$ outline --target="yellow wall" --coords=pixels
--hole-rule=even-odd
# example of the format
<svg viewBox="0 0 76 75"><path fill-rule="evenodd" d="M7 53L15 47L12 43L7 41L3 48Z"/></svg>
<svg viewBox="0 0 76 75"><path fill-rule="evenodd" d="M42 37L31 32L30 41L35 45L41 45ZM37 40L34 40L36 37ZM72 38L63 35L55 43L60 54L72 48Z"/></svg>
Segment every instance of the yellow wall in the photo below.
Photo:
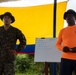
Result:
<svg viewBox="0 0 76 75"><path fill-rule="evenodd" d="M15 17L16 20L12 25L20 29L21 31L22 29L22 31L26 37L27 41L27 44L35 44L35 39L38 38L45 37L45 38L49 37L47 38L52 37L53 37L53 4L49 4L45 5L38 6L26 7L0 7L0 14L2 14L7 11L11 12ZM62 17L64 10L65 12L66 2L63 3L59 3L57 7L57 36L59 31L63 26L63 18ZM4 22L0 21L0 25L3 25L3 23ZM62 7L63 6L65 7Z"/></svg>
<svg viewBox="0 0 76 75"><path fill-rule="evenodd" d="M57 10L56 23L56 32L57 38L59 33L59 32L64 26L64 19L63 18L65 10L66 12L67 2L62 2L58 4L57 5Z"/></svg>

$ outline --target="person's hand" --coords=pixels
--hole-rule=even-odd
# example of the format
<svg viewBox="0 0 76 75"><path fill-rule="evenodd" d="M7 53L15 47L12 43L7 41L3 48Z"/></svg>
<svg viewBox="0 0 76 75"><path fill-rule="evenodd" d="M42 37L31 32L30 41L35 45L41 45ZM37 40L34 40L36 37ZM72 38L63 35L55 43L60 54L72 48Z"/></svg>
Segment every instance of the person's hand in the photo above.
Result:
<svg viewBox="0 0 76 75"><path fill-rule="evenodd" d="M63 52L69 52L70 51L68 47L66 46L64 47L63 48Z"/></svg>
<svg viewBox="0 0 76 75"><path fill-rule="evenodd" d="M12 50L8 49L7 52L8 53L11 55L14 55L12 54L16 55L16 53L17 55L16 50Z"/></svg>
<svg viewBox="0 0 76 75"><path fill-rule="evenodd" d="M12 49L8 49L7 51L6 49L6 60L9 61L15 61L16 57L16 51Z"/></svg>
<svg viewBox="0 0 76 75"><path fill-rule="evenodd" d="M12 53L16 55L17 54L15 50L11 50Z"/></svg>
<svg viewBox="0 0 76 75"><path fill-rule="evenodd" d="M76 47L73 47L71 52L76 53Z"/></svg>

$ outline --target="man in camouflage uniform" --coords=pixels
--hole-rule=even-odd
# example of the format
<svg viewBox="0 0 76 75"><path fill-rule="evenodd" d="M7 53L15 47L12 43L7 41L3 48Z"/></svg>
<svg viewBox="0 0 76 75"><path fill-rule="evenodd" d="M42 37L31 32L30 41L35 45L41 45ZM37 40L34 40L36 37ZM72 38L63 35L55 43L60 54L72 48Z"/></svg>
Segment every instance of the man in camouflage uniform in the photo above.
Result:
<svg viewBox="0 0 76 75"><path fill-rule="evenodd" d="M11 16L13 15L9 12L5 12L4 14L0 15L0 19L3 21L4 25L0 27L0 75L4 75L2 74L7 75L15 75L14 63L16 55L16 52L21 50L25 48L26 44L26 39L22 32L17 28L14 27L10 25L10 24L14 22L15 20L14 16ZM20 45L19 43L18 48L16 48L16 42L18 38L20 42Z"/></svg>

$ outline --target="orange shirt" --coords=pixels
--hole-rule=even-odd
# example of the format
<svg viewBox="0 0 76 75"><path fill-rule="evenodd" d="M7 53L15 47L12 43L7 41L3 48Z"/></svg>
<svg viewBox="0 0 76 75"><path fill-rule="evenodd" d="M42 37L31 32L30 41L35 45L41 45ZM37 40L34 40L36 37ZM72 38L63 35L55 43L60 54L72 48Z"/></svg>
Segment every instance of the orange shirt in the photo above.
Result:
<svg viewBox="0 0 76 75"><path fill-rule="evenodd" d="M66 46L70 48L76 47L76 25L72 25L74 26L69 26L65 28L62 29L59 34L58 38L56 42L56 47L60 50L62 51L62 57L63 58L69 59L76 60L76 53L68 52L67 53L63 52L62 50L64 46Z"/></svg>

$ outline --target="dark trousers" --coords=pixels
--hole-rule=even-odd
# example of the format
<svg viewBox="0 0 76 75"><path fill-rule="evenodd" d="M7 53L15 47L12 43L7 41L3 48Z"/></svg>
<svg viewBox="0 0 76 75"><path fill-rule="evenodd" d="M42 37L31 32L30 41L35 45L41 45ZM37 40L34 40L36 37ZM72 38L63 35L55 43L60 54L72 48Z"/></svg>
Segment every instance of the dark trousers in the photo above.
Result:
<svg viewBox="0 0 76 75"><path fill-rule="evenodd" d="M75 74L76 75L76 60L71 60L62 58L61 60L60 67L60 75L72 75L73 70Z"/></svg>
<svg viewBox="0 0 76 75"><path fill-rule="evenodd" d="M12 62L0 62L0 75L15 75L14 63Z"/></svg>

